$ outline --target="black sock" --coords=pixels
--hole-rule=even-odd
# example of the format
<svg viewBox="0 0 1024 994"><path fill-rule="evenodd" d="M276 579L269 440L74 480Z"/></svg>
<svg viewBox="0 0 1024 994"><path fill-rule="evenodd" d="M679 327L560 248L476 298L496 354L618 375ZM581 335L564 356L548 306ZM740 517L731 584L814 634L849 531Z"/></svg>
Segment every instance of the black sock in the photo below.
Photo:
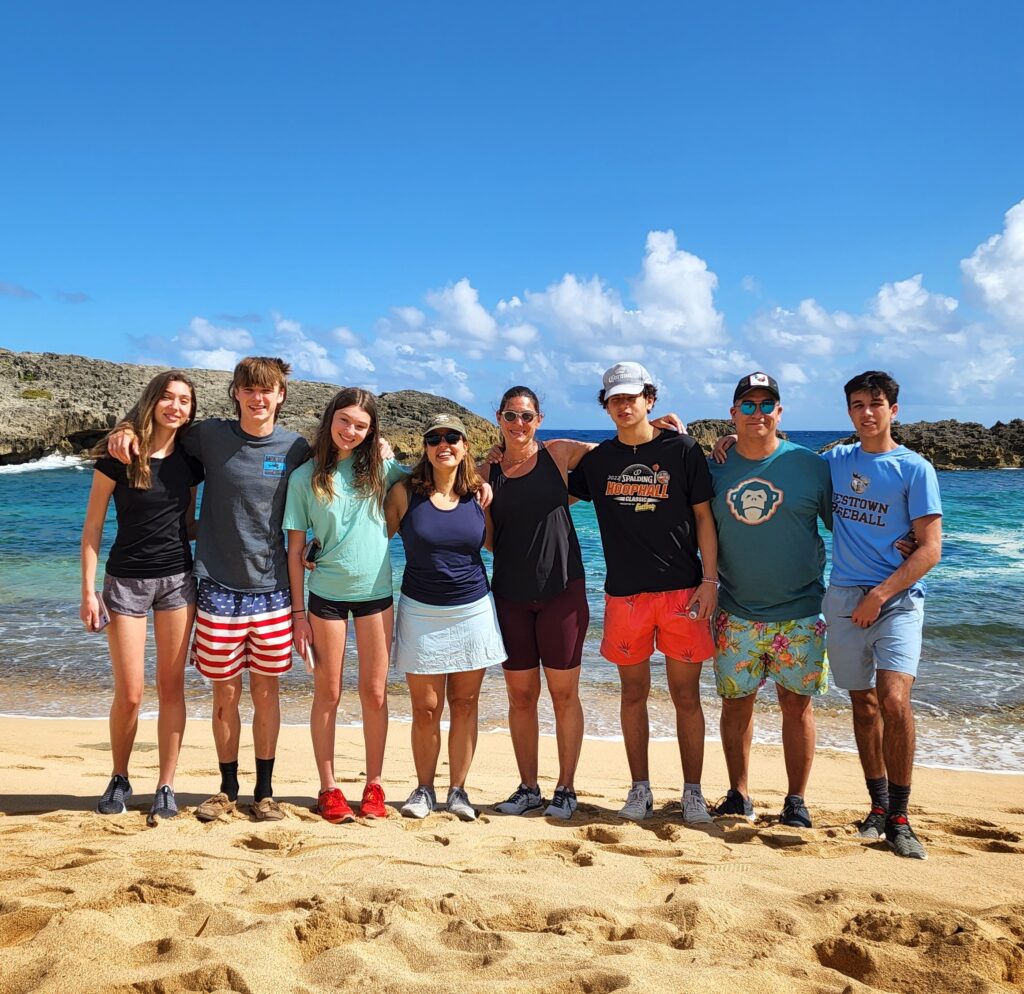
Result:
<svg viewBox="0 0 1024 994"><path fill-rule="evenodd" d="M275 758L264 759L256 758L256 785L254 793L254 798L257 803L265 798L273 796L272 777Z"/></svg>
<svg viewBox="0 0 1024 994"><path fill-rule="evenodd" d="M238 760L227 763L219 763L219 767L221 775L221 784L220 788L221 792L225 793L231 801L237 800L239 790L238 775Z"/></svg>
<svg viewBox="0 0 1024 994"><path fill-rule="evenodd" d="M909 800L911 789L910 785L900 785L890 782L889 789L890 806L888 812L890 818L907 815Z"/></svg>
<svg viewBox="0 0 1024 994"><path fill-rule="evenodd" d="M888 811L890 801L888 779L884 776L883 777L872 779L870 778L866 780L866 785L870 795L872 806Z"/></svg>

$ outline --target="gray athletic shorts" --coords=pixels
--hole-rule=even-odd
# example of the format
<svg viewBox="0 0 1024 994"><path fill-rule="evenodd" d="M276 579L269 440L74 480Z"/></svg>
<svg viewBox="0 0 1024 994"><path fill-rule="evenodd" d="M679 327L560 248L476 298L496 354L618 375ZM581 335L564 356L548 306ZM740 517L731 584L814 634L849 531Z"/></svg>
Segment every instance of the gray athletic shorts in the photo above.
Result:
<svg viewBox="0 0 1024 994"><path fill-rule="evenodd" d="M137 617L145 617L151 609L155 611L170 611L196 604L196 583L192 572L187 572L170 576L157 578L125 578L105 575L102 596L108 610L118 614Z"/></svg>

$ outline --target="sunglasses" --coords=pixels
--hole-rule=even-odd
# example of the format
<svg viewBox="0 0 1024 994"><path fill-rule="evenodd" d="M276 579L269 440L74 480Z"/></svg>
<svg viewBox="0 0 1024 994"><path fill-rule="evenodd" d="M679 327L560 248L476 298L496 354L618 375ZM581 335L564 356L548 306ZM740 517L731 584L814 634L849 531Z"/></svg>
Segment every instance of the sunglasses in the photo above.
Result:
<svg viewBox="0 0 1024 994"><path fill-rule="evenodd" d="M433 447L439 445L442 440L449 445L453 446L462 440L463 436L458 431L448 431L443 433L431 433L424 436L424 441L427 446Z"/></svg>
<svg viewBox="0 0 1024 994"><path fill-rule="evenodd" d="M752 415L759 409L761 413L768 415L773 413L777 405L777 401L772 399L759 402L747 400L741 401L738 405L740 412L745 415Z"/></svg>
<svg viewBox="0 0 1024 994"><path fill-rule="evenodd" d="M529 424L535 420L538 415L534 412L530 411L518 412L510 410L506 410L500 413L502 418L506 423L513 423L517 420L521 420L525 424Z"/></svg>

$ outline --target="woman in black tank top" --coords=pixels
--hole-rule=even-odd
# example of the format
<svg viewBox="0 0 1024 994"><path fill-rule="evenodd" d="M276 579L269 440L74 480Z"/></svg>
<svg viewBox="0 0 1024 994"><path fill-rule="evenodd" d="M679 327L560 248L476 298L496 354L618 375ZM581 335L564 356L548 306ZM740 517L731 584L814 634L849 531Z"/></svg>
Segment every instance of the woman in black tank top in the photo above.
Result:
<svg viewBox="0 0 1024 994"><path fill-rule="evenodd" d="M582 743L584 725L578 687L583 643L589 622L582 555L568 506L567 474L593 445L567 440L540 442L534 437L542 419L538 398L530 388L519 386L506 391L496 416L504 441L503 459L489 467L489 479L495 495L490 509L494 526L494 562L492 588L508 659L503 665L509 699L509 722L521 783L508 799L495 807L499 813L521 814L544 807L544 814L568 820L576 809L574 777ZM538 715L542 663L555 714L559 769L556 792L546 808L538 784Z"/></svg>

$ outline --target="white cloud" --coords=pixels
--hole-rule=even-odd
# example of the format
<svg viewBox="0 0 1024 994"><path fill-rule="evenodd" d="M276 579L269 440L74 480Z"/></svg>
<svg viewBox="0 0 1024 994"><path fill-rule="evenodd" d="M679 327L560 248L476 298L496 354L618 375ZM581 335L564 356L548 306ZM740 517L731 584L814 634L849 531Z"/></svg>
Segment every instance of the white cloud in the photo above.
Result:
<svg viewBox="0 0 1024 994"><path fill-rule="evenodd" d="M506 339L520 346L526 345L534 341L538 338L538 332L537 328L529 324L519 324L503 329L502 336Z"/></svg>
<svg viewBox="0 0 1024 994"><path fill-rule="evenodd" d="M360 337L349 328L345 326L337 326L331 330L329 334L331 339L335 342L344 346L356 346L360 344Z"/></svg>
<svg viewBox="0 0 1024 994"><path fill-rule="evenodd" d="M870 311L881 323L885 330L891 330L903 334L932 334L952 328L959 301L941 294L931 293L923 288L923 274L918 274L906 280L884 284L870 303Z"/></svg>
<svg viewBox="0 0 1024 994"><path fill-rule="evenodd" d="M305 376L332 381L339 376L339 368L329 357L327 348L305 334L300 323L276 313L273 315L275 327L274 348L287 360L292 364L295 373L300 377Z"/></svg>
<svg viewBox="0 0 1024 994"><path fill-rule="evenodd" d="M252 348L254 341L252 334L246 328L236 327L220 327L202 317L196 316L190 320L188 330L177 337L182 350L231 350L235 352L244 352Z"/></svg>
<svg viewBox="0 0 1024 994"><path fill-rule="evenodd" d="M355 370L359 372L374 372L376 367L370 358L357 348L350 348L346 350L344 358L344 366L346 370Z"/></svg>
<svg viewBox="0 0 1024 994"><path fill-rule="evenodd" d="M196 368L232 371L242 357L242 353L236 352L229 349L195 350L187 349L182 350L181 354L191 367Z"/></svg>
<svg viewBox="0 0 1024 994"><path fill-rule="evenodd" d="M504 358L509 361L516 362L522 362L526 357L526 353L520 348L514 345L510 345L506 347L504 354Z"/></svg>
<svg viewBox="0 0 1024 994"><path fill-rule="evenodd" d="M423 311L415 307L409 306L404 307L393 307L392 311L404 325L413 329L421 327L426 320L426 316Z"/></svg>
<svg viewBox="0 0 1024 994"><path fill-rule="evenodd" d="M489 343L495 340L498 325L492 315L480 304L477 290L472 287L468 279L464 278L454 284L450 284L442 290L429 291L426 295L427 303L437 311L443 321L453 330L480 342Z"/></svg>
<svg viewBox="0 0 1024 994"><path fill-rule="evenodd" d="M1024 200L1006 211L1003 231L991 237L984 243L978 246L970 257L961 261L961 270L970 287L977 293L986 309L995 316L1018 328L1018 333L1024 333Z"/></svg>

